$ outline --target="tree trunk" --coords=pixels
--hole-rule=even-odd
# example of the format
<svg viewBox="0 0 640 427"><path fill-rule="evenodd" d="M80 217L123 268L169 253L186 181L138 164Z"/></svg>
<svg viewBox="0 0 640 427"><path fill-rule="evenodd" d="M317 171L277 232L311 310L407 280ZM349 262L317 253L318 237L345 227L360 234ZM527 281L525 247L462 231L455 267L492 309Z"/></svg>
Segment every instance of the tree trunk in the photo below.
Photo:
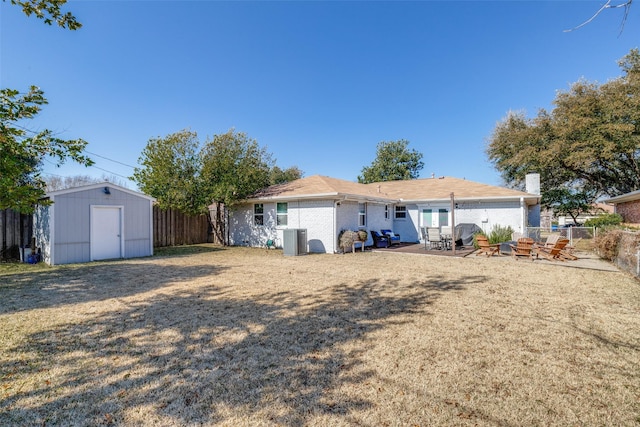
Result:
<svg viewBox="0 0 640 427"><path fill-rule="evenodd" d="M210 219L212 227L213 241L214 244L229 245L226 237L226 221L225 208L224 204L219 202L215 202L214 205L215 206L213 212L210 212Z"/></svg>

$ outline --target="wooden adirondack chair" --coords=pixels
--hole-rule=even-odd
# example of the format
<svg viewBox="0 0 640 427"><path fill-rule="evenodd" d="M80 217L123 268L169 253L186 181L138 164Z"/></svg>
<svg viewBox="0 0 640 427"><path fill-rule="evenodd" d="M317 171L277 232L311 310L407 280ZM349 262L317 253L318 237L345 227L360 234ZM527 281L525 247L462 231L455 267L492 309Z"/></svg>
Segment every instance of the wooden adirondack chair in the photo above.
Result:
<svg viewBox="0 0 640 427"><path fill-rule="evenodd" d="M565 260L577 260L579 259L574 253L576 247L581 238L577 238L579 239L574 239L573 244L573 245L566 244L568 245L560 252L560 257Z"/></svg>
<svg viewBox="0 0 640 427"><path fill-rule="evenodd" d="M569 240L560 238L553 247L534 247L533 252L537 258L541 256L546 259L553 261L559 260L564 262L566 260L562 257L561 253L565 247L569 242Z"/></svg>
<svg viewBox="0 0 640 427"><path fill-rule="evenodd" d="M561 237L559 234L552 234L548 236L546 240L542 246L549 248L552 248L557 242Z"/></svg>
<svg viewBox="0 0 640 427"><path fill-rule="evenodd" d="M532 249L534 244L534 239L524 237L517 240L517 245L515 246L511 244L509 245L511 248L511 255L516 259L523 257L529 257L533 262L534 258L532 253Z"/></svg>
<svg viewBox="0 0 640 427"><path fill-rule="evenodd" d="M490 244L487 237L481 234L476 235L476 240L478 244L479 248L478 253L477 251L476 256L483 255L483 254L489 257L495 254L500 255L500 243L494 244Z"/></svg>

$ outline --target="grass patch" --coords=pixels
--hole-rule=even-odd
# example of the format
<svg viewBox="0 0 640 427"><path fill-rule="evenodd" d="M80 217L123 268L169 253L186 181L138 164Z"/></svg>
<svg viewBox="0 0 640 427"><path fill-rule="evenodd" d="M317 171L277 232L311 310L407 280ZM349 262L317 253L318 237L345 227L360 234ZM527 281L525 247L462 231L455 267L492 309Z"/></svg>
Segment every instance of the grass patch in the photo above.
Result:
<svg viewBox="0 0 640 427"><path fill-rule="evenodd" d="M6 425L188 425L279 426L416 425L420 426L573 425L636 425L640 415L640 285L625 273L563 268L540 262L517 262L507 257L455 258L382 252L286 257L278 250L212 247L208 250L71 267L19 272L4 277L0 310L0 417Z"/></svg>
<svg viewBox="0 0 640 427"><path fill-rule="evenodd" d="M46 264L42 262L35 264L24 263L15 261L2 261L0 264L0 276L4 275L17 274L25 274L44 271L48 270L50 267Z"/></svg>
<svg viewBox="0 0 640 427"><path fill-rule="evenodd" d="M160 247L154 248L154 256L164 257L165 256L186 256L191 255L211 252L224 251L226 247L220 246L216 246L209 244L198 244L194 245L175 246L167 247Z"/></svg>

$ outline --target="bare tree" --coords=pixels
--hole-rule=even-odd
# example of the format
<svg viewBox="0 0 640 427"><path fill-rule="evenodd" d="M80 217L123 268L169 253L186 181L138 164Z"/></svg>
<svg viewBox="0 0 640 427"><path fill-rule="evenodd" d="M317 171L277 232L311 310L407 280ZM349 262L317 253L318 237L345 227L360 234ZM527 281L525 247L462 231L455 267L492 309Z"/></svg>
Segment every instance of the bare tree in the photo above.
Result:
<svg viewBox="0 0 640 427"><path fill-rule="evenodd" d="M620 32L622 33L623 30L628 17L629 11L632 4L633 0L626 0L621 3L615 4L612 3L612 0L607 0L603 6L594 13L595 14L579 25L570 29L564 31L566 32L570 32L578 29L590 23L604 11L608 9L613 9L624 8L624 13L621 24L621 28Z"/></svg>
<svg viewBox="0 0 640 427"><path fill-rule="evenodd" d="M103 174L101 178L85 175L79 175L63 177L62 176L52 175L45 179L46 187L46 191L48 192L60 190L97 183L108 182L124 187L128 187L127 183L115 176L108 176Z"/></svg>

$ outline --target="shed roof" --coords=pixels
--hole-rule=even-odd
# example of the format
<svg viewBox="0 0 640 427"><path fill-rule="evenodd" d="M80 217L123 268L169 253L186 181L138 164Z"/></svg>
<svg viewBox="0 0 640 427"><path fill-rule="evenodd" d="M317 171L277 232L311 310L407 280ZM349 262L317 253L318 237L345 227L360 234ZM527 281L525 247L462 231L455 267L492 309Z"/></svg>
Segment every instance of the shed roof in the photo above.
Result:
<svg viewBox="0 0 640 427"><path fill-rule="evenodd" d="M396 203L418 202L449 199L453 192L456 199L480 200L497 199L517 199L524 198L530 201L538 201L540 196L516 190L474 182L462 179L449 177L392 181L364 184L318 175L315 175L286 183L269 187L254 194L249 200L264 200L318 198L344 198Z"/></svg>
<svg viewBox="0 0 640 427"><path fill-rule="evenodd" d="M128 188L117 185L107 181L105 182L90 184L59 190L49 192L45 193L47 198L52 198L56 196L61 195L77 192L90 190L107 187L116 189L123 192L153 201L157 200L156 199L143 193L128 189Z"/></svg>

